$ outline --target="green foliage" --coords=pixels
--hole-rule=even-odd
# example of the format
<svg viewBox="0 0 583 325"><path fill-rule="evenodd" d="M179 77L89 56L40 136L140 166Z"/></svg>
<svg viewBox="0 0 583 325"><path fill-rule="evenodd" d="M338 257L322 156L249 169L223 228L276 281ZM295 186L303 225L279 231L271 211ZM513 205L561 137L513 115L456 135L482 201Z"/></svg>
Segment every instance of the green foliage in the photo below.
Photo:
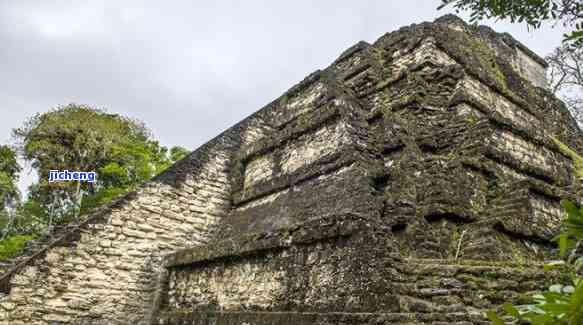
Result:
<svg viewBox="0 0 583 325"><path fill-rule="evenodd" d="M31 235L15 235L0 241L0 261L6 260L11 258L17 256L22 253L23 250L27 241L33 240L35 237Z"/></svg>
<svg viewBox="0 0 583 325"><path fill-rule="evenodd" d="M17 234L21 234L34 233L39 230L39 226L40 224L36 215L31 214L27 214L21 213L20 208L14 212L10 214L3 212L0 213L0 238Z"/></svg>
<svg viewBox="0 0 583 325"><path fill-rule="evenodd" d="M27 200L20 204L16 182L21 169L17 162L15 151L6 146L0 146L0 240L0 260L9 259L21 253L26 241L33 239L35 234L41 233L50 225L64 224L73 221L81 214L109 203L118 197L134 189L140 184L152 178L189 153L186 149L179 147L165 148L151 137L150 133L141 122L82 105L69 104L34 116L25 122L24 126L13 131L19 150L37 172L40 178L38 182L30 186ZM93 183L57 182L49 183L47 179L49 170L96 171L98 175L97 182ZM3 209L9 202L11 209Z"/></svg>
<svg viewBox="0 0 583 325"><path fill-rule="evenodd" d="M89 196L85 199L83 201L81 209L81 214L86 213L93 209L111 202L116 198L132 190L133 188L112 187L108 188L104 188L94 194Z"/></svg>
<svg viewBox="0 0 583 325"><path fill-rule="evenodd" d="M16 153L10 147L6 146L0 146L0 171L7 174L16 179L16 175L20 172L21 169L17 162L16 157Z"/></svg>
<svg viewBox="0 0 583 325"><path fill-rule="evenodd" d="M442 0L442 4L437 9L441 9L447 5L451 5L455 8L456 12L465 11L470 11L470 22L475 23L485 19L493 18L502 19L508 19L513 23L525 23L528 27L536 29L541 27L544 22L551 21L561 21L563 25L572 27L573 31L565 35L565 41L572 41L580 45L583 45L583 1L579 0L517 0L513 1L495 0Z"/></svg>
<svg viewBox="0 0 583 325"><path fill-rule="evenodd" d="M9 146L0 146L0 211L3 211L7 204L13 203L15 201L19 198L19 192L15 183L18 181L18 175L21 169L16 159L16 154Z"/></svg>
<svg viewBox="0 0 583 325"><path fill-rule="evenodd" d="M182 147L176 146L175 146L170 149L170 152L169 159L168 163L171 164L184 158L189 154L190 154L190 151Z"/></svg>
<svg viewBox="0 0 583 325"><path fill-rule="evenodd" d="M24 126L13 131L14 136L20 143L20 147L26 159L32 162L32 166L38 170L39 176L46 178L50 169L90 171L96 170L112 160L116 153L116 149L135 142L148 141L149 133L142 123L119 115L109 114L104 111L81 105L70 104L42 114L37 114L25 122Z"/></svg>
<svg viewBox="0 0 583 325"><path fill-rule="evenodd" d="M0 146L0 238L1 238L14 230L15 218L14 208L18 205L20 194L16 184L18 180L18 175L21 169L16 159L16 152L7 146Z"/></svg>
<svg viewBox="0 0 583 325"><path fill-rule="evenodd" d="M35 215L42 217L46 224L64 223L74 219L81 213L111 201L115 196L123 194L161 172L177 160L185 156L187 152L185 148L175 147L169 150L151 138L151 135L142 122L83 105L69 104L44 113L35 115L25 122L24 126L13 131L14 137L18 140L20 148L24 156L38 172L40 178L38 183L31 186L29 195L30 200L39 204L34 206ZM48 182L47 177L50 170L63 170L96 171L99 176L94 184L75 182ZM39 206L43 211L38 211Z"/></svg>
<svg viewBox="0 0 583 325"><path fill-rule="evenodd" d="M535 303L531 305L519 306L513 306L510 304L504 304L504 311L509 315L521 320L525 320L534 325L565 324L572 325L581 324L583 315L582 307L583 291L583 279L576 277L571 285L562 285L556 284L549 287L548 291L533 296ZM490 312L491 321L495 319ZM493 322L496 324L505 324L499 323Z"/></svg>
<svg viewBox="0 0 583 325"><path fill-rule="evenodd" d="M583 207L578 207L573 203L567 200L561 202L567 214L567 219L563 223L564 229L562 233L554 239L559 242L561 257L567 257L567 252L575 247L579 242L583 241Z"/></svg>
<svg viewBox="0 0 583 325"><path fill-rule="evenodd" d="M21 233L33 233L38 231L42 226L43 221L48 219L48 215L41 203L33 199L28 198L24 203L20 205L17 211L17 220L23 220L17 223L19 227Z"/></svg>
<svg viewBox="0 0 583 325"><path fill-rule="evenodd" d="M560 284L552 284L547 291L532 296L535 304L519 306L514 306L506 303L503 307L505 314L518 319L527 321L534 325L564 324L569 325L578 325L583 323L583 279L580 275L583 267L583 257L577 257L578 248L583 241L583 207L578 207L570 201L564 200L561 203L567 214L567 219L563 222L564 230L555 239L559 244L561 255L565 260L549 263L544 268L548 270L561 267L563 272L568 272L573 282L566 285ZM486 316L496 325L507 324L493 311L489 311Z"/></svg>
<svg viewBox="0 0 583 325"><path fill-rule="evenodd" d="M99 169L99 174L101 185L107 187L121 187L126 188L143 182L158 174L167 168L175 162L185 157L188 153L186 149L179 147L174 147L169 150L161 145L156 141L146 140L148 141L132 141L127 143L123 146L116 146L113 150L114 153L110 162Z"/></svg>

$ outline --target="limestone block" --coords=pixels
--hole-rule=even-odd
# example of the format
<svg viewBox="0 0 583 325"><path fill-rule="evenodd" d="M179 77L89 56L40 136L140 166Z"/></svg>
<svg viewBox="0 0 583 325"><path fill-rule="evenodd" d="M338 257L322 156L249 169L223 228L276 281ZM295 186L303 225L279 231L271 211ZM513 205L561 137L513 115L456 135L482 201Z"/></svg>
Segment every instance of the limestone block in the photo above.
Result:
<svg viewBox="0 0 583 325"><path fill-rule="evenodd" d="M328 154L334 153L340 146L346 143L346 139L344 136L346 132L346 124L342 122L324 125L313 133L307 134L285 147L281 165L282 174L288 174L293 172L301 167L309 164Z"/></svg>

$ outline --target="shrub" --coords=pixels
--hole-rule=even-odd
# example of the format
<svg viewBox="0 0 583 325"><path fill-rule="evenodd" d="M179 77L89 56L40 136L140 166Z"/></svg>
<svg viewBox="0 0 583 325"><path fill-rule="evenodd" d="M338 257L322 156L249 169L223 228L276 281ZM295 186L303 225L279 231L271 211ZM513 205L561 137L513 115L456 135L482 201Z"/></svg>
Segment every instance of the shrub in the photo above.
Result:
<svg viewBox="0 0 583 325"><path fill-rule="evenodd" d="M26 242L31 240L35 238L34 236L30 235L15 235L0 241L0 262L11 258L17 256L22 253L25 247Z"/></svg>

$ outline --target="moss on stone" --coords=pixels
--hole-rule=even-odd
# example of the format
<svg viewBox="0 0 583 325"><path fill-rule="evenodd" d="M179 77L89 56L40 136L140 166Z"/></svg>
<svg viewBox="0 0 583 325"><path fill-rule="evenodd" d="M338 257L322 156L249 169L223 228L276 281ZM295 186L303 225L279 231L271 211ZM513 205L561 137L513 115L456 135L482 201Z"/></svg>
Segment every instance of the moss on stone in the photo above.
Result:
<svg viewBox="0 0 583 325"><path fill-rule="evenodd" d="M567 156L571 158L573 162L575 170L575 175L579 181L583 181L583 157L581 156L575 151L561 141L556 137L552 136L553 141L556 143L562 153Z"/></svg>
<svg viewBox="0 0 583 325"><path fill-rule="evenodd" d="M506 78L502 70L497 61L496 55L495 51L486 45L484 41L474 37L472 37L468 34L464 33L465 42L459 45L465 44L466 48L466 51L470 51L469 55L475 55L479 61L481 66L488 74L494 78L498 85L506 92L508 88Z"/></svg>

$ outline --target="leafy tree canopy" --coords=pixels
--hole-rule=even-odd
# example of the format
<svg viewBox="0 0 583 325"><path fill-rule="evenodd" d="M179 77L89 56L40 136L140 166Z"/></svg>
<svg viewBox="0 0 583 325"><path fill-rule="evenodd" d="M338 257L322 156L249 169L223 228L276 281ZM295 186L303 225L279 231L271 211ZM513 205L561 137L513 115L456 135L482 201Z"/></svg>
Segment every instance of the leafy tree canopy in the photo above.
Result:
<svg viewBox="0 0 583 325"><path fill-rule="evenodd" d="M489 18L508 19L512 22L526 23L528 27L534 28L538 28L545 22L558 22L573 29L571 32L565 35L565 41L573 41L580 46L583 45L583 0L516 0L512 1L506 0L442 0L442 4L439 9L452 4L456 12L465 11L469 11L471 16L470 21L473 23Z"/></svg>
<svg viewBox="0 0 583 325"><path fill-rule="evenodd" d="M110 201L113 197L129 190L134 186L147 180L164 170L175 161L185 156L187 152L185 148L175 147L169 150L153 140L151 134L142 122L98 109L83 105L69 104L32 117L20 128L13 130L13 134L25 159L31 162L32 167L36 169L39 175L39 182L31 187L29 198L42 206L49 218L57 218L70 217L73 209L75 216L81 210L86 210ZM96 171L98 175L96 183L64 182L48 182L49 170ZM83 205L81 199L86 196ZM28 207L33 208L34 203Z"/></svg>

